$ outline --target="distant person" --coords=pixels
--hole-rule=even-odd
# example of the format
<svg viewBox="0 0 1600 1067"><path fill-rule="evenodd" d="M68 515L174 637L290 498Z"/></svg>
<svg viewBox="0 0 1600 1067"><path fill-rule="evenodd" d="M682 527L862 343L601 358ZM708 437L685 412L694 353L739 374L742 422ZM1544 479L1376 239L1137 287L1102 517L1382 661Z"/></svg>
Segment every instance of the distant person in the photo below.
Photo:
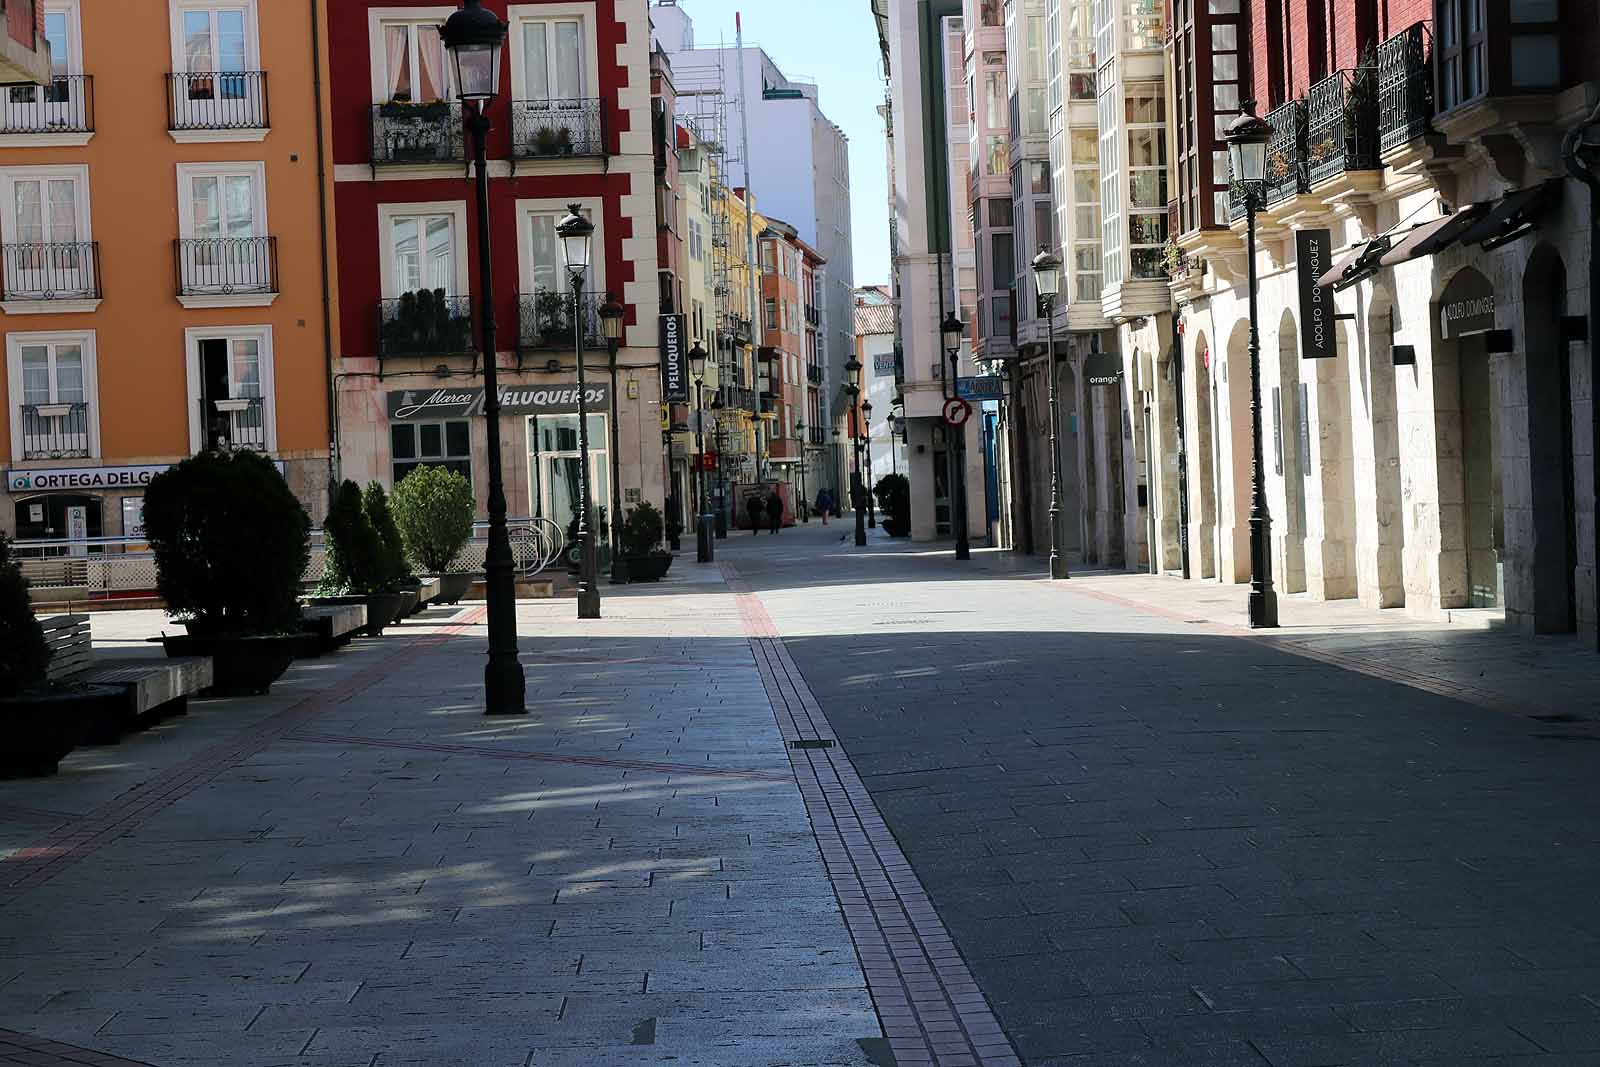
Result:
<svg viewBox="0 0 1600 1067"><path fill-rule="evenodd" d="M821 515L823 525L827 525L834 503L831 493L825 488L819 490L816 500L816 510Z"/></svg>
<svg viewBox="0 0 1600 1067"><path fill-rule="evenodd" d="M764 509L763 500L757 495L752 495L747 498L746 507L750 528L753 534L758 534L761 528Z"/></svg>
<svg viewBox="0 0 1600 1067"><path fill-rule="evenodd" d="M782 518L784 507L781 499L776 491L772 491L766 499L766 511L769 521L770 532L775 535L779 533L782 523Z"/></svg>

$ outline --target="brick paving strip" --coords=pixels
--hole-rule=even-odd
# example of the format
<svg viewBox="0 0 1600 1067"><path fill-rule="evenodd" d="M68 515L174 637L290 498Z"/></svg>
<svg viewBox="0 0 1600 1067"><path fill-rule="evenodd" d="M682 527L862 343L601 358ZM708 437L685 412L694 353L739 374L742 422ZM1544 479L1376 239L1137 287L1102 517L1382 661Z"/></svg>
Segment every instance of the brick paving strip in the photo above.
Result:
<svg viewBox="0 0 1600 1067"><path fill-rule="evenodd" d="M152 1067L143 1061L136 1061L109 1055L46 1039L32 1036L0 1027L0 1067L7 1064L26 1064L35 1067L72 1067L79 1064L85 1067Z"/></svg>
<svg viewBox="0 0 1600 1067"><path fill-rule="evenodd" d="M836 738L824 712L782 642L762 602L732 564L724 562L720 569L737 603L825 863L858 954L897 1067L1022 1067L1020 1061L914 872Z"/></svg>
<svg viewBox="0 0 1600 1067"><path fill-rule="evenodd" d="M208 748L158 774L81 817L74 818L39 841L0 860L0 908L4 908L187 795L275 743L297 727L392 674L397 663L436 647L486 617L485 608L474 608L459 614L435 633L401 642L398 648L329 689L315 692L241 733Z"/></svg>

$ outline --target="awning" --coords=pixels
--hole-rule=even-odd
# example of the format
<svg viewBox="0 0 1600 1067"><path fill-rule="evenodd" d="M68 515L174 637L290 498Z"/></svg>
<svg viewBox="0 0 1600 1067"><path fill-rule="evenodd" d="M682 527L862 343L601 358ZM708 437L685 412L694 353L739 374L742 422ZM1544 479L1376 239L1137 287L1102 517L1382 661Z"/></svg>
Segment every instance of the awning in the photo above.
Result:
<svg viewBox="0 0 1600 1067"><path fill-rule="evenodd" d="M1490 211L1492 202L1468 203L1451 214L1415 226L1395 245L1380 258L1381 266L1394 266L1410 260L1436 254L1453 244L1477 221Z"/></svg>
<svg viewBox="0 0 1600 1067"><path fill-rule="evenodd" d="M1459 236L1462 244L1479 244L1486 250L1493 249L1531 232L1544 212L1555 203L1562 181L1558 179L1552 179L1539 185L1512 192L1501 199L1486 216Z"/></svg>
<svg viewBox="0 0 1600 1067"><path fill-rule="evenodd" d="M1337 260L1330 269L1317 279L1318 286L1339 291L1378 271L1380 258L1390 248L1391 238L1387 235L1380 235L1353 247Z"/></svg>

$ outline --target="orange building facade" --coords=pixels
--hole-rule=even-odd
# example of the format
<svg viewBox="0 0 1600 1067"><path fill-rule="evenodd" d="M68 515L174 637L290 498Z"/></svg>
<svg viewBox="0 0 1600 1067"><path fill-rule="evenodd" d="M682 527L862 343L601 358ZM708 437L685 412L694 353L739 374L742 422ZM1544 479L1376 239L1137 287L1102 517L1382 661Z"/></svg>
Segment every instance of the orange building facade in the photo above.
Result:
<svg viewBox="0 0 1600 1067"><path fill-rule="evenodd" d="M275 460L316 521L324 514L328 474L328 364L337 343L325 234L331 232L320 101L318 4L258 0L143 0L139 3L39 0L54 71L49 86L10 88L0 100L0 330L4 331L6 372L0 379L0 463L5 469L0 529L25 539L83 540L142 533L142 488L155 473L204 448L259 450Z"/></svg>

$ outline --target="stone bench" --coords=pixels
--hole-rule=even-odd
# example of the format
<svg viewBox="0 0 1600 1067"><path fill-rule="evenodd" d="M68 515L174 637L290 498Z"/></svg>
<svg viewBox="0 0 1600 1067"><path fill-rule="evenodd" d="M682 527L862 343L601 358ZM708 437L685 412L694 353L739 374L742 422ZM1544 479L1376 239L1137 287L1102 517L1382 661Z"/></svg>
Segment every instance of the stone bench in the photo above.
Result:
<svg viewBox="0 0 1600 1067"><path fill-rule="evenodd" d="M303 642L302 656L310 659L349 643L357 633L367 625L367 612L364 604L309 606L302 609L302 626L310 640Z"/></svg>
<svg viewBox="0 0 1600 1067"><path fill-rule="evenodd" d="M90 733L90 743L111 743L124 731L146 725L157 719L186 713L188 697L209 687L213 680L213 661L208 657L187 657L162 660L140 659L98 659L94 658L89 615L54 615L39 619L52 653L47 677L59 684L89 684L109 686L123 690L124 698L103 720L95 723Z"/></svg>

